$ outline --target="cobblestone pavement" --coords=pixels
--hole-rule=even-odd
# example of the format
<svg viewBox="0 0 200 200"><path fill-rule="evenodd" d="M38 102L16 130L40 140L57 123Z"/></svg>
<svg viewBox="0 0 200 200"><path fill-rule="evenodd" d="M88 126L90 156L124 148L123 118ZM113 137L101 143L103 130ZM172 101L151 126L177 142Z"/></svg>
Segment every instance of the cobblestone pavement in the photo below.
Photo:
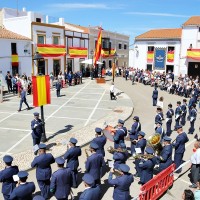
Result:
<svg viewBox="0 0 200 200"><path fill-rule="evenodd" d="M139 116L142 124L142 129L146 134L146 138L147 138L154 133L154 128L153 130L155 112L156 108L152 106L152 101L151 97L153 89L149 86L145 86L139 83L132 85L130 81L126 81L121 78L115 78L115 84L118 89L122 91L126 94L132 99L134 107L134 111L131 117L126 121L125 125L129 130L133 122L132 118L136 115ZM188 176L189 172L188 170L189 164L183 168L183 171L179 178L176 174L177 181L175 181L173 187L160 199L165 200L180 200L184 189L188 188L190 181ZM78 197L83 190L84 190L84 186L81 182L81 178L84 172L84 166L86 158L84 151L85 148L88 148L88 144L82 148L83 154L80 159L80 171L82 171L79 177L80 184L78 188L73 190L76 200L78 200ZM113 188L110 188L107 183L108 173L109 169L107 167L105 175L102 178L102 187L101 185L102 193L102 199L112 199ZM175 108L176 100L182 100L182 97L175 96L159 90L159 96L164 96L164 113L166 113L168 103L172 103ZM94 134L94 127L103 124L103 121L107 121L108 124L114 125L117 121L117 115L114 116L113 113L116 114L114 111L111 116L107 114L107 119L102 119L101 123L95 122L93 127L90 127L88 134L90 133L89 137L92 137ZM186 152L184 156L184 160L188 160L192 154L193 144L195 140L193 135L189 135L189 141L186 146ZM135 180L131 187L131 196L136 197L139 193L140 189L140 185L138 185L138 179ZM31 170L29 173L29 180L35 182L38 190L37 182L35 178L35 170ZM131 171L134 175L135 171L134 166L132 158L130 158L127 163L131 167ZM106 153L106 160L112 160L112 154ZM177 132L172 132L172 140L177 136ZM107 148L114 145L108 141L105 148ZM198 132L199 117L196 123L196 129ZM184 129L187 133L188 127L188 121ZM63 153L66 147L61 144ZM52 167L54 172L56 169L55 163ZM126 142L128 147L130 146L129 142ZM127 111L131 112L126 105ZM108 87L108 85L104 85L101 87ZM117 102L122 100L118 98ZM122 109L122 107L116 109ZM51 199L55 199L53 196ZM78 134L74 136L78 136ZM107 78L110 79L110 77ZM106 82L109 83L109 81Z"/></svg>

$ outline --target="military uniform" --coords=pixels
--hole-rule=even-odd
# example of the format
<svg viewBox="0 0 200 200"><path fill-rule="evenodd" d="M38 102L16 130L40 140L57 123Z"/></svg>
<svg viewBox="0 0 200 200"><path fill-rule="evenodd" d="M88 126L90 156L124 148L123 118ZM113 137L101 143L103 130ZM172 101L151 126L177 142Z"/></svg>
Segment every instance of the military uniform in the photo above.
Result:
<svg viewBox="0 0 200 200"><path fill-rule="evenodd" d="M19 186L15 188L14 189L10 196L10 200L32 200L32 195L35 190L35 184L32 182L26 182L22 181L24 182L20 182ZM20 171L18 174L19 179L21 180L25 178L25 180L28 176L28 173L24 171Z"/></svg>
<svg viewBox="0 0 200 200"><path fill-rule="evenodd" d="M182 113L181 106L180 107L181 103L179 100L177 103L177 108L175 110L175 131L177 128L180 124L179 124Z"/></svg>
<svg viewBox="0 0 200 200"><path fill-rule="evenodd" d="M197 114L196 105L193 105L191 109L189 114L190 120L190 126L188 134L193 134L195 130L194 125L194 124L196 120Z"/></svg>
<svg viewBox="0 0 200 200"><path fill-rule="evenodd" d="M157 126L155 130L155 133L157 133L161 135L161 138L163 138L165 134L165 132L163 128L162 127L162 122L161 121L157 121L156 124Z"/></svg>
<svg viewBox="0 0 200 200"><path fill-rule="evenodd" d="M184 103L181 105L182 114L181 117L181 122L180 122L182 126L184 126L186 122L187 106L186 101L188 100L186 100L182 102Z"/></svg>
<svg viewBox="0 0 200 200"><path fill-rule="evenodd" d="M79 162L78 157L81 156L82 152L81 153L81 148L78 146L74 146L70 148L64 155L64 159L68 161L67 162L66 166L71 169L72 173L73 183L72 185L75 189L78 185L77 181L78 177L78 172ZM70 138L70 142L75 145L77 142L78 141L74 138Z"/></svg>
<svg viewBox="0 0 200 200"><path fill-rule="evenodd" d="M169 104L170 107L168 107L168 110L166 114L166 135L169 136L171 135L172 131L171 126L172 122L172 118L174 114L174 109L173 111L172 106L173 105Z"/></svg>
<svg viewBox="0 0 200 200"><path fill-rule="evenodd" d="M130 169L128 165L124 164L120 164L118 170L123 172L123 175L119 176L114 179L112 178L113 174L111 173L109 174L108 181L109 184L114 187L113 195L113 199L116 200L129 200L130 198L130 187L133 181L134 181L133 176L132 174L128 173Z"/></svg>
<svg viewBox="0 0 200 200"><path fill-rule="evenodd" d="M11 156L7 155L3 157L3 161L9 164L6 164L6 166L4 170L0 171L0 182L2 182L2 193L4 197L4 200L9 200L10 195L15 187L16 187L16 182L14 182L13 177L13 175L16 175L19 171L17 166L11 166L11 164L13 160L13 158Z"/></svg>
<svg viewBox="0 0 200 200"><path fill-rule="evenodd" d="M157 105L158 91L156 86L155 89L153 91L152 98L153 102L153 106L156 106Z"/></svg>
<svg viewBox="0 0 200 200"><path fill-rule="evenodd" d="M157 113L155 117L155 123L158 121L162 121L163 120L163 116L162 109L161 108L157 108Z"/></svg>
<svg viewBox="0 0 200 200"><path fill-rule="evenodd" d="M55 162L55 160L51 153L43 153L36 157L35 157L31 164L32 169L33 168L36 167L36 177L39 187L41 191L41 195L46 199L48 199L50 188L50 180L52 172L51 168L51 164ZM41 149L46 149L46 145L44 144L40 144L39 147Z"/></svg>
<svg viewBox="0 0 200 200"><path fill-rule="evenodd" d="M72 184L72 178L71 169L69 168L64 168L64 166L65 160L62 158L56 158L56 160L55 160L58 165L62 165L62 167L58 167L60 168L52 174L50 187L50 191L53 193L57 200L68 200L68 197L70 193Z"/></svg>

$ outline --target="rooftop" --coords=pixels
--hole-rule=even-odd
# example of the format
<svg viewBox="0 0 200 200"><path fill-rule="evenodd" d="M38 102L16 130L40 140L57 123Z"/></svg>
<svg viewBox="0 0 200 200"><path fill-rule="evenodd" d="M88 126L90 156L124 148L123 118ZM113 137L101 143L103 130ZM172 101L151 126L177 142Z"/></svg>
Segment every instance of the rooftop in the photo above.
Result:
<svg viewBox="0 0 200 200"><path fill-rule="evenodd" d="M175 28L173 29L159 29L151 30L140 35L135 38L136 40L145 39L179 39L181 38L182 30L181 28Z"/></svg>
<svg viewBox="0 0 200 200"><path fill-rule="evenodd" d="M23 40L32 40L30 38L23 36L19 34L13 32L6 29L0 28L0 38L6 39L10 39Z"/></svg>
<svg viewBox="0 0 200 200"><path fill-rule="evenodd" d="M183 25L184 26L189 26L196 25L200 25L200 16L193 16L189 18Z"/></svg>
<svg viewBox="0 0 200 200"><path fill-rule="evenodd" d="M75 31L76 32L80 32L88 34L89 33L89 29L86 27L85 27L78 25L67 23L65 23L65 30Z"/></svg>

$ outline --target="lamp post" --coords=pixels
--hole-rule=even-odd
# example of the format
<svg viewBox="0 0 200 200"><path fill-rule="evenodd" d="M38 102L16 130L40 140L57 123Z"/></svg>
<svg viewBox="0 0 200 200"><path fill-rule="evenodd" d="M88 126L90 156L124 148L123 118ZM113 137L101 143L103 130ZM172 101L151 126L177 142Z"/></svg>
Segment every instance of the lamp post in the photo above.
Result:
<svg viewBox="0 0 200 200"><path fill-rule="evenodd" d="M114 63L112 72L113 80L113 84L114 82L115 74L116 62L118 55L115 50L114 57Z"/></svg>
<svg viewBox="0 0 200 200"><path fill-rule="evenodd" d="M42 133L41 142L43 142L43 143L47 141L45 130L45 126L44 115L44 111L43 106L44 105L40 106L41 115L42 127L43 132ZM37 63L34 62L36 66L37 67L38 67L38 63L37 62L40 61L44 61L44 59L42 55L37 52L36 52L33 58L33 61L37 61L35 62ZM40 73L37 75L41 76L44 74Z"/></svg>
<svg viewBox="0 0 200 200"><path fill-rule="evenodd" d="M93 80L93 60L94 52L93 48L90 52L90 53L92 60L92 65L90 71L91 80Z"/></svg>

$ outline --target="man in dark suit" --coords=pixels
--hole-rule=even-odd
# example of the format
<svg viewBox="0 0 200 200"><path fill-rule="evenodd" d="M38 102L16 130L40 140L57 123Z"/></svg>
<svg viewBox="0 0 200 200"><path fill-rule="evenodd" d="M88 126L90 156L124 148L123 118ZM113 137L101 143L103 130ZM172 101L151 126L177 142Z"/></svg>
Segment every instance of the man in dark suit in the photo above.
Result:
<svg viewBox="0 0 200 200"><path fill-rule="evenodd" d="M78 157L81 156L82 152L81 153L81 149L78 145L77 147L76 145L78 141L74 138L70 138L67 152L64 155L64 159L68 161L67 162L66 167L70 168L72 172L72 176L73 182L72 187L77 188L78 184L77 182L78 176L78 170L79 162Z"/></svg>
<svg viewBox="0 0 200 200"><path fill-rule="evenodd" d="M39 187L41 191L41 196L42 196L46 199L50 198L49 197L50 185L50 180L52 172L51 167L51 163L52 165L55 161L54 157L50 153L46 153L46 145L44 144L39 144L39 156L35 157L31 164L32 169L33 168L36 167L36 177Z"/></svg>
<svg viewBox="0 0 200 200"><path fill-rule="evenodd" d="M12 166L12 164L13 158L11 156L7 155L6 154L3 158L4 163L5 161L5 165L6 165L4 170L0 171L0 182L2 182L2 191L4 198L4 200L9 200L10 195L15 187L16 187L16 182L14 182L13 177L13 175L16 175L19 171L17 166Z"/></svg>
<svg viewBox="0 0 200 200"><path fill-rule="evenodd" d="M50 192L52 192L56 198L58 200L67 200L71 190L72 182L72 178L71 169L69 168L64 168L64 166L65 160L62 158L60 157L55 159L56 162L58 167L58 170L53 173L52 175L50 187Z"/></svg>
<svg viewBox="0 0 200 200"><path fill-rule="evenodd" d="M153 101L153 106L156 106L157 105L158 91L156 86L153 91L152 97Z"/></svg>
<svg viewBox="0 0 200 200"><path fill-rule="evenodd" d="M26 97L26 88L25 90L22 86L21 88L21 94L20 105L18 111L19 112L20 112L22 108L22 104L25 103L27 107L27 110L30 110L30 108L27 102Z"/></svg>
<svg viewBox="0 0 200 200"><path fill-rule="evenodd" d="M84 183L85 187L85 189L81 195L80 194L79 200L100 200L100 193L101 193L100 189L98 185L95 185L94 177L89 174L85 174L82 179Z"/></svg>
<svg viewBox="0 0 200 200"><path fill-rule="evenodd" d="M11 91L12 93L12 77L9 71L7 71L7 75L5 77L6 82L7 84L9 94Z"/></svg>
<svg viewBox="0 0 200 200"><path fill-rule="evenodd" d="M189 140L185 132L184 133L181 125L179 125L178 127L177 125L177 130L178 136L176 138L176 142L172 144L175 149L174 162L176 166L176 170L182 163L182 160L184 155L185 149L185 143L189 141ZM181 171L181 169L180 169L175 173L180 173Z"/></svg>
<svg viewBox="0 0 200 200"><path fill-rule="evenodd" d="M105 162L103 156L100 154L96 153L96 152L99 147L96 143L92 142L90 144L90 149L91 155L88 157L85 165L86 173L90 174L94 179L95 180L95 184L100 184L101 172L102 167L105 166Z"/></svg>
<svg viewBox="0 0 200 200"><path fill-rule="evenodd" d="M35 184L32 182L26 182L26 181L28 177L28 173L25 171L21 171L18 173L19 181L16 188L13 191L10 196L10 200L32 200L32 194L34 193L35 189Z"/></svg>
<svg viewBox="0 0 200 200"><path fill-rule="evenodd" d="M116 177L114 180L112 177L114 172L112 168L111 170L108 179L108 183L113 187L114 187L113 195L113 199L116 200L129 200L130 198L130 187L133 181L134 181L133 176L133 175L129 173L130 168L129 167L128 165L124 164L120 164L118 170L121 175Z"/></svg>

